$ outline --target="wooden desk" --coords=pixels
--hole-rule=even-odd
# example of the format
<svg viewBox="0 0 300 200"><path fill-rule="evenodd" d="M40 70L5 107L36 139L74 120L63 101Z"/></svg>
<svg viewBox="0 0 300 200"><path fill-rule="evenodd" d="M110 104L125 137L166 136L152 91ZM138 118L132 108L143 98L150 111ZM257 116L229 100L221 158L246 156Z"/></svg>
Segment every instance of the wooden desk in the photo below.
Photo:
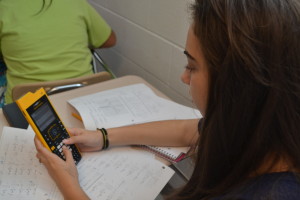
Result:
<svg viewBox="0 0 300 200"><path fill-rule="evenodd" d="M84 128L83 123L74 117L72 116L72 112L77 112L67 101L70 99L102 91L116 88L128 85L143 83L152 89L158 96L169 99L169 98L157 89L155 88L143 79L137 76L126 76L99 83L68 91L56 94L49 96L50 99L58 114L66 127L75 127ZM1 137L3 126L9 126L3 114L2 109L0 109L0 120L1 118L0 127L1 132L0 137ZM169 165L172 163L159 157L156 158L165 164Z"/></svg>
<svg viewBox="0 0 300 200"><path fill-rule="evenodd" d="M83 123L77 119L72 116L71 113L76 111L71 105L67 103L67 100L77 97L86 95L102 91L116 88L132 84L143 83L151 88L158 96L163 97L168 99L168 97L158 90L151 85L143 79L137 76L126 76L99 83L84 87L56 94L49 96L57 112L61 118L64 123L66 127L78 127L83 128ZM0 109L0 131L1 129L0 137L1 135L3 126L9 126L3 114L2 109Z"/></svg>
<svg viewBox="0 0 300 200"><path fill-rule="evenodd" d="M159 96L164 98L169 99L169 98L157 89L155 88L143 79L137 76L126 76L118 78L85 87L64 92L57 94L51 95L50 98L55 108L64 123L68 127L83 127L83 123L78 120L71 115L72 112L77 112L74 108L67 103L67 100L77 97L94 93L106 90L120 87L133 84L143 83L149 87ZM3 114L2 109L0 109L0 137L1 137L3 126L9 126ZM178 186L178 183L183 184L182 178L176 174L173 178ZM155 157L160 161L170 166L170 162L159 157ZM171 186L166 187L168 192L172 187L172 181L168 184ZM159 195L156 199L163 199Z"/></svg>
<svg viewBox="0 0 300 200"><path fill-rule="evenodd" d="M143 79L139 77L135 76L126 76L118 78L92 85L77 89L71 90L66 92L55 94L50 96L50 98L56 109L65 125L65 126L70 127L82 127L83 129L83 124L77 119L71 115L72 112L76 112L76 111L68 102L67 104L67 100L78 97L110 89L112 89L128 85L140 83L143 83L148 86L159 96L167 98L165 95L152 86Z"/></svg>

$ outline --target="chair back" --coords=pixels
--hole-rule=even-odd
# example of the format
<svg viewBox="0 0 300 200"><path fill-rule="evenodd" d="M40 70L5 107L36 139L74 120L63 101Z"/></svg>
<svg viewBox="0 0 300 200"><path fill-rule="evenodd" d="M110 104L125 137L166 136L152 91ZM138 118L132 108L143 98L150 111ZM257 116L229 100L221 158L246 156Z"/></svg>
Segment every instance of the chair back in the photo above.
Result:
<svg viewBox="0 0 300 200"><path fill-rule="evenodd" d="M65 91L72 89L79 88L84 86L93 84L108 80L112 78L111 74L105 71L101 72L85 76L74 78L62 80L48 81L43 82L29 83L17 85L12 89L12 98L14 102L28 92L34 92L38 89L42 87L44 88L48 95L49 95Z"/></svg>
<svg viewBox="0 0 300 200"><path fill-rule="evenodd" d="M94 73L98 73L97 61L103 69L104 70L111 74L112 78L116 78L116 76L112 71L109 66L108 66L104 60L97 51L92 49L91 51L92 55L92 65L93 69L92 67Z"/></svg>

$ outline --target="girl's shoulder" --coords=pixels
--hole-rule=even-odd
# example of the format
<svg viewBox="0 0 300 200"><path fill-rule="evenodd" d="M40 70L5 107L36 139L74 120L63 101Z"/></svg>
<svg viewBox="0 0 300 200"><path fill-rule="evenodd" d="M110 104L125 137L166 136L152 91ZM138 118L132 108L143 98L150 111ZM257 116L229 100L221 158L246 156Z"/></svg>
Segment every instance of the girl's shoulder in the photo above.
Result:
<svg viewBox="0 0 300 200"><path fill-rule="evenodd" d="M236 188L227 194L214 199L216 200L225 200L229 199L248 200L300 200L300 174L289 172L280 172L276 173L265 174L252 179L246 182L242 185Z"/></svg>

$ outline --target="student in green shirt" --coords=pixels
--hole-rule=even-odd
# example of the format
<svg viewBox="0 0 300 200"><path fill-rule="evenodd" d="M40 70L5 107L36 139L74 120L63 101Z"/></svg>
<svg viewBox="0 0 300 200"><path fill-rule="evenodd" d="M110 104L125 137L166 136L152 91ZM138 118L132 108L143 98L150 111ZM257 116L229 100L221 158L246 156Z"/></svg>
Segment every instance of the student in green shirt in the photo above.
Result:
<svg viewBox="0 0 300 200"><path fill-rule="evenodd" d="M6 103L12 102L11 92L13 87L19 84L25 83L56 80L67 79L92 74L91 55L90 48L109 47L113 46L116 42L116 38L114 33L110 27L100 15L84 0L52 0L48 1L42 0L32 0L28 1L12 0L0 0L0 50L7 67L7 90L5 95Z"/></svg>

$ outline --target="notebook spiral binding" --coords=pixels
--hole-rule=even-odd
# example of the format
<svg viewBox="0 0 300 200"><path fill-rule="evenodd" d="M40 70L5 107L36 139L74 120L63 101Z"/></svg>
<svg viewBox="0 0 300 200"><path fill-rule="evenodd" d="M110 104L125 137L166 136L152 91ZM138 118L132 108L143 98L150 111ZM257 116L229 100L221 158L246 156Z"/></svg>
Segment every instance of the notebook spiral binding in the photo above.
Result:
<svg viewBox="0 0 300 200"><path fill-rule="evenodd" d="M178 156L172 154L164 150L159 147L154 146L142 145L134 145L147 151L153 153L158 156L171 162L171 163L175 163L178 162L184 158L186 154L184 153L182 153Z"/></svg>

